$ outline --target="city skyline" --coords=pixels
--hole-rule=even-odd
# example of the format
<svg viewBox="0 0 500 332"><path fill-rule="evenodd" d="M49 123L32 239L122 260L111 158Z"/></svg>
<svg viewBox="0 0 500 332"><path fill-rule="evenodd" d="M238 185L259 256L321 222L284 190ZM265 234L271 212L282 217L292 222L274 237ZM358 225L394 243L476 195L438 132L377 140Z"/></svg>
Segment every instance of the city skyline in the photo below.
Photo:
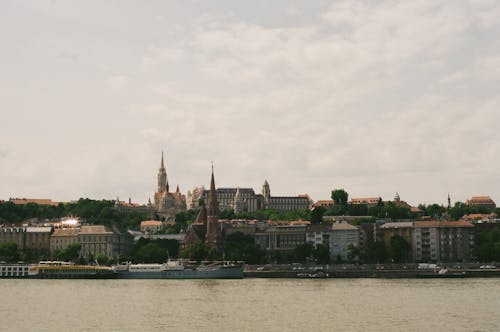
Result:
<svg viewBox="0 0 500 332"><path fill-rule="evenodd" d="M500 78L500 45L496 37L500 31L500 4L493 1L423 1L416 3L349 1L307 1L244 2L232 1L167 3L153 2L146 5L127 1L115 3L30 1L0 3L0 35L4 42L0 58L0 198L25 197L66 201L83 197L147 201L154 193L161 151L165 150L165 164L171 187L178 185L183 193L197 186L209 184L210 163L213 159L218 187L252 187L258 192L267 178L274 195L308 194L315 200L328 199L332 189L343 188L353 197L376 196L391 200L396 192L408 203L445 203L449 192L453 201L464 201L472 196L489 195L497 202L500 196L500 181L496 165L500 160L496 126L500 119L498 85Z"/></svg>

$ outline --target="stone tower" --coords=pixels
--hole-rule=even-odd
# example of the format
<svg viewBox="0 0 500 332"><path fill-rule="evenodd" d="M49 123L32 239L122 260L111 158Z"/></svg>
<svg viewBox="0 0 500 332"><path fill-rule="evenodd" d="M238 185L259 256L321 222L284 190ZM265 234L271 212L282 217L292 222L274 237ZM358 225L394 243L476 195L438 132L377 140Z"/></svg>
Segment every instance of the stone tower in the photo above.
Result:
<svg viewBox="0 0 500 332"><path fill-rule="evenodd" d="M164 156L162 151L161 164L158 174L158 192L168 192L169 188L169 187L166 170L164 164Z"/></svg>
<svg viewBox="0 0 500 332"><path fill-rule="evenodd" d="M206 242L207 244L218 250L220 249L221 241L221 236L220 232L218 228L218 204L216 194L215 184L214 177L213 164L212 166L211 182L206 207L207 205L207 219Z"/></svg>
<svg viewBox="0 0 500 332"><path fill-rule="evenodd" d="M262 188L262 194L264 202L264 207L266 210L269 206L271 194L270 189L270 187L266 179L265 181Z"/></svg>
<svg viewBox="0 0 500 332"><path fill-rule="evenodd" d="M238 186L234 198L234 205L233 209L236 214L245 210L245 202L241 194L240 189Z"/></svg>

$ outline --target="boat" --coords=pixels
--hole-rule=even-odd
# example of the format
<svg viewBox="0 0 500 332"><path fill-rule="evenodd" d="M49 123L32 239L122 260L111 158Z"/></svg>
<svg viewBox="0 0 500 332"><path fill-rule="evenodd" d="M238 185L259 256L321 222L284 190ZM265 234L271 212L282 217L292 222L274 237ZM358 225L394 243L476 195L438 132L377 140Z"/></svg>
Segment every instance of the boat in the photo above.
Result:
<svg viewBox="0 0 500 332"><path fill-rule="evenodd" d="M2 262L0 264L0 278L28 278L29 264L25 264L20 262L18 263L13 264L9 264Z"/></svg>
<svg viewBox="0 0 500 332"><path fill-rule="evenodd" d="M446 268L442 268L438 271L420 272L415 276L418 278L462 278L466 277L466 272L451 272L447 269Z"/></svg>
<svg viewBox="0 0 500 332"><path fill-rule="evenodd" d="M109 267L89 265L78 265L70 262L52 261L42 261L35 265L30 265L28 273L28 278L45 279L111 279L116 278L117 275L115 271Z"/></svg>
<svg viewBox="0 0 500 332"><path fill-rule="evenodd" d="M303 273L299 273L296 275L298 279L299 278L329 278L329 274L322 271L315 271L317 272L306 273L308 272Z"/></svg>
<svg viewBox="0 0 500 332"><path fill-rule="evenodd" d="M243 265L239 264L223 262L212 262L199 264L191 262L186 262L178 260L174 261L170 260L162 264L134 264L128 263L120 265L114 266L113 269L119 279L239 279L243 278Z"/></svg>

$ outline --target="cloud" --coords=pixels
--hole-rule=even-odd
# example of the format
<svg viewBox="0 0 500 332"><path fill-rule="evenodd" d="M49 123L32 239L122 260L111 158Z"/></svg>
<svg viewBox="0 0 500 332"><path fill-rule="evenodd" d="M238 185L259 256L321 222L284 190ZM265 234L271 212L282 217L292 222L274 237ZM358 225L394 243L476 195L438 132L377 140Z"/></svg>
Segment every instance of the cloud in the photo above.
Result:
<svg viewBox="0 0 500 332"><path fill-rule="evenodd" d="M123 88L128 84L130 80L129 76L125 75L114 75L114 76L107 77L105 81L106 83L111 89L115 90L119 90Z"/></svg>

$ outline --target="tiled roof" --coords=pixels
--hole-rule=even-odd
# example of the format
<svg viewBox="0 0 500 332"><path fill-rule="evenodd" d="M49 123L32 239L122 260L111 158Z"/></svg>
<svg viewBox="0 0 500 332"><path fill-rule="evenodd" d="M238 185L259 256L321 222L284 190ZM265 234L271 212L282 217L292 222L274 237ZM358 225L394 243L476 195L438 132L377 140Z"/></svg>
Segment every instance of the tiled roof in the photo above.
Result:
<svg viewBox="0 0 500 332"><path fill-rule="evenodd" d="M59 229L55 229L52 235L53 237L60 236L70 236L74 235L74 236L78 235L79 229L80 228L57 228Z"/></svg>
<svg viewBox="0 0 500 332"><path fill-rule="evenodd" d="M474 226L470 223L466 221L415 221L414 223L414 227L423 228L444 227L472 227Z"/></svg>
<svg viewBox="0 0 500 332"><path fill-rule="evenodd" d="M148 220L146 221L142 221L140 225L141 227L144 226L160 226L164 223L162 221L154 220Z"/></svg>
<svg viewBox="0 0 500 332"><path fill-rule="evenodd" d="M331 229L335 231L336 230L355 230L359 229L357 227L352 225L345 222L341 222L343 223L333 223L331 227Z"/></svg>
<svg viewBox="0 0 500 332"><path fill-rule="evenodd" d="M95 225L87 226L89 225L85 226L81 226L79 234L113 234L112 230L110 228L103 225Z"/></svg>
<svg viewBox="0 0 500 332"><path fill-rule="evenodd" d="M56 206L60 203L59 202L55 202L50 199L41 199L23 198L10 198L10 200L9 201L17 205L21 205L30 203L34 203L40 205L47 205Z"/></svg>
<svg viewBox="0 0 500 332"><path fill-rule="evenodd" d="M409 228L413 227L413 223L411 222L389 222L384 224L379 228L383 229L398 228Z"/></svg>

